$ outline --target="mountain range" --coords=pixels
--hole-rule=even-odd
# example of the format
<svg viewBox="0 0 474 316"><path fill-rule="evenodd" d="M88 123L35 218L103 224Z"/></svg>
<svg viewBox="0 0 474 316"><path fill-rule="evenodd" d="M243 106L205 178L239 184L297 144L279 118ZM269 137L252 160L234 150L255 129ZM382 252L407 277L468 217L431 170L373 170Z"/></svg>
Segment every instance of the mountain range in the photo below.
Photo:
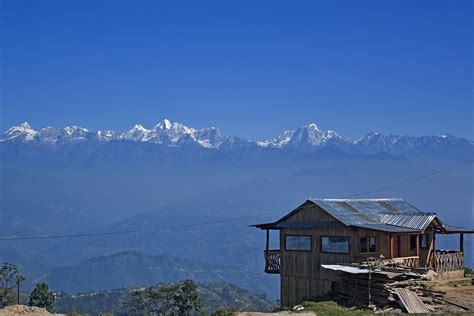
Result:
<svg viewBox="0 0 474 316"><path fill-rule="evenodd" d="M472 165L464 164L458 168L451 168L473 158L474 144L466 139L448 135L416 137L371 133L357 140L348 139L333 131L321 131L315 123L285 132L275 138L255 142L224 135L216 128L196 129L165 120L150 129L138 125L123 133L108 131L92 131L76 126L34 129L26 123L11 128L0 137L0 236L43 236L142 230L151 231L158 227L179 227L191 224L190 228L164 230L151 233L12 241L0 243L0 260L17 264L29 280L43 279L59 288L67 288L76 281L65 276L87 272L91 277L91 287L81 286L81 290L98 290L122 285L104 280L93 285L93 281L106 273L103 267L105 262L121 262L133 269L133 264L121 259L134 257L128 251L150 254L136 259L153 268L169 261L166 256L183 259L178 265L185 267L182 275L198 276L203 261L220 267L212 270L217 279L251 288L253 280L230 273L219 274L230 266L235 271L250 271L247 275L262 281L264 234L247 225L274 221L308 198L339 198L363 193L362 197L382 198L391 197L403 198L425 211L436 212L448 224L472 228ZM274 298L277 279L271 279L268 283L257 281L262 287L259 292ZM240 221L193 227L194 223L211 222L238 217L248 218ZM472 265L472 242L466 239L466 266ZM439 247L455 249L459 242L439 239ZM256 215L276 211L282 214L251 218ZM155 270L155 281L168 280ZM120 266L116 267L110 280L121 274ZM277 247L278 238L271 236L271 247ZM130 279L129 285L144 279ZM113 255L125 252L123 257ZM138 275L146 275L141 269Z"/></svg>
<svg viewBox="0 0 474 316"><path fill-rule="evenodd" d="M134 125L130 130L120 133L111 130L101 131L92 131L86 128L78 126L67 126L63 128L47 127L35 130L26 122L8 129L0 138L0 142L19 142L55 146L59 146L70 143L85 142L92 142L105 143L117 141L158 144L173 147L179 147L194 146L200 148L210 149L231 150L244 147L255 146L262 148L289 148L309 151L330 145L334 145L350 152L369 153L419 149L428 147L441 148L452 146L472 146L473 142L466 139L446 134L431 136L416 137L395 135L386 135L376 132L372 132L358 139L354 140L342 136L332 130L323 131L314 123L292 130L288 130L274 138L255 142L246 140L233 135L227 136L222 134L219 129L214 127L199 129L192 128L180 123L173 123L165 119L152 128L148 129L139 124Z"/></svg>

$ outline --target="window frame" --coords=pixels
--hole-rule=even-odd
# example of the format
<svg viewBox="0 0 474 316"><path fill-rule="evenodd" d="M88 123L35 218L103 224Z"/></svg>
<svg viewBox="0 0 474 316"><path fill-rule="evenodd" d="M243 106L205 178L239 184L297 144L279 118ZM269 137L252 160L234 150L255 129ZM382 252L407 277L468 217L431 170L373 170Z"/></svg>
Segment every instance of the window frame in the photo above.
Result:
<svg viewBox="0 0 474 316"><path fill-rule="evenodd" d="M370 254L377 253L377 237L375 236L363 236L359 237L359 253L364 254ZM361 239L366 239L366 250L364 251L362 251L361 246ZM372 238L375 242L375 249L374 251L370 251L370 247L371 243L370 242Z"/></svg>
<svg viewBox="0 0 474 316"><path fill-rule="evenodd" d="M290 234L286 235L285 233L284 240L284 247L285 251L289 251L304 252L312 252L313 248L312 236L310 235L298 235ZM309 246L310 246L309 250L307 249L288 249L287 242L287 237L308 237L309 239Z"/></svg>
<svg viewBox="0 0 474 316"><path fill-rule="evenodd" d="M320 238L320 251L321 253L330 254L340 254L349 255L351 252L351 237L349 236L343 236L325 235L321 235ZM323 238L330 238L332 237L336 237L343 238L347 239L348 245L348 252L342 252L324 251L323 248Z"/></svg>

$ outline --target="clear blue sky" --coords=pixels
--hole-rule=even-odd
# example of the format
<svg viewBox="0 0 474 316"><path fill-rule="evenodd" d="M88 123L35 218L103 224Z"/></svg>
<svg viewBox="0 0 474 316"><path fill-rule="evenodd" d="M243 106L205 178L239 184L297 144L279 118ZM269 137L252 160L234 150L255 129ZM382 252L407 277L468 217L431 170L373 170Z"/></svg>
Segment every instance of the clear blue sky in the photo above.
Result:
<svg viewBox="0 0 474 316"><path fill-rule="evenodd" d="M416 135L448 133L473 139L473 10L471 1L454 0L438 1L224 1L94 1L2 0L2 91L0 128L4 129L26 120L36 127L76 124L93 129L128 130L135 122L150 127L165 117L195 127L218 126L225 132L251 139L259 139L278 135L282 130L316 122L322 129L333 129L348 137L358 137L370 131Z"/></svg>

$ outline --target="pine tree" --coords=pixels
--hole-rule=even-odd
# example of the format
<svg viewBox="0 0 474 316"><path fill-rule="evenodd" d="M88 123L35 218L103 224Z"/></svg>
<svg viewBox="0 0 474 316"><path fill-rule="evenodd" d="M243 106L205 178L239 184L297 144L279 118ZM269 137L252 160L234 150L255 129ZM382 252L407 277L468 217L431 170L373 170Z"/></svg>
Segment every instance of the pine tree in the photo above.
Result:
<svg viewBox="0 0 474 316"><path fill-rule="evenodd" d="M52 310L54 302L54 298L53 293L49 292L48 285L45 283L38 283L35 288L32 292L30 296L30 300L29 305L32 306L43 307L50 311Z"/></svg>
<svg viewBox="0 0 474 316"><path fill-rule="evenodd" d="M11 305L15 304L14 287L15 287L16 277L18 273L17 267L13 264L5 263L1 269L0 267L0 307Z"/></svg>

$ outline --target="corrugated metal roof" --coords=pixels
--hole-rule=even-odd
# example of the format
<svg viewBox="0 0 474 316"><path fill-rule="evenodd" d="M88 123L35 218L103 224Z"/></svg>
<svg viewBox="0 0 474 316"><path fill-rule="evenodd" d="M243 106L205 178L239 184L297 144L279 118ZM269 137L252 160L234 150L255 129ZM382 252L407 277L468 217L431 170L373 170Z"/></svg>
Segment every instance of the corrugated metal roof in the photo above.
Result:
<svg viewBox="0 0 474 316"><path fill-rule="evenodd" d="M359 224L349 225L351 226L361 228L369 229L386 232L405 233L416 233L420 231L419 229L415 229L411 228L396 226L380 223L378 224Z"/></svg>
<svg viewBox="0 0 474 316"><path fill-rule="evenodd" d="M423 212L404 200L400 199L312 199L307 201L299 207L274 223L256 225L256 227L263 229L278 229L290 227L313 228L317 227L320 223L316 224L307 222L295 224L287 221L290 217L312 203L317 205L345 225L355 227L364 228L388 232L406 232L414 233L424 231L431 222L436 218L439 224L443 225L439 220L435 213L427 213Z"/></svg>
<svg viewBox="0 0 474 316"><path fill-rule="evenodd" d="M410 232L423 231L432 221L437 215L433 213L424 213L412 205L401 199L315 199L310 200L347 226L361 227L371 229L390 232Z"/></svg>
<svg viewBox="0 0 474 316"><path fill-rule="evenodd" d="M379 218L382 223L390 225L399 226L410 228L414 229L423 230L429 225L436 216L437 215L433 213L415 214L392 214L386 213L384 214L379 214Z"/></svg>

